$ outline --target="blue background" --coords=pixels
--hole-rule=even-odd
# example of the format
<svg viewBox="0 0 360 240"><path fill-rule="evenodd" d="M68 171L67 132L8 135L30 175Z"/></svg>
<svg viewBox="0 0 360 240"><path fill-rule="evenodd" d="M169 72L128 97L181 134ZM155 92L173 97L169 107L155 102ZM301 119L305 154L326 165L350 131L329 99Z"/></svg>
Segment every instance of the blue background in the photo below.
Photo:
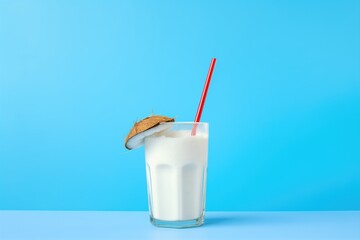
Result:
<svg viewBox="0 0 360 240"><path fill-rule="evenodd" d="M154 113L177 117L177 121L193 121L211 57L218 58L202 119L210 123L210 139L207 205L207 210L360 210L360 1L354 1L188 1L110 1L0 1L0 209L97 210L147 210L147 201L144 154L143 148L129 152L123 148L123 141L134 121Z"/></svg>

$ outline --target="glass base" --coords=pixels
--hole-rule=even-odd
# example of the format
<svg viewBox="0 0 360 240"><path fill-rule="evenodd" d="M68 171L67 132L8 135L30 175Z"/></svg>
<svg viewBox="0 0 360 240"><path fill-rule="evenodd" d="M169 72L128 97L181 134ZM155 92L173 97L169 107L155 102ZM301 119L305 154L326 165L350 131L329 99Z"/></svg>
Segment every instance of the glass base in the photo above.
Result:
<svg viewBox="0 0 360 240"><path fill-rule="evenodd" d="M170 221L160 220L156 219L151 216L150 217L150 221L153 225L158 227L173 228L183 228L198 227L204 224L204 215L203 215L199 217L200 218L190 220L180 221Z"/></svg>

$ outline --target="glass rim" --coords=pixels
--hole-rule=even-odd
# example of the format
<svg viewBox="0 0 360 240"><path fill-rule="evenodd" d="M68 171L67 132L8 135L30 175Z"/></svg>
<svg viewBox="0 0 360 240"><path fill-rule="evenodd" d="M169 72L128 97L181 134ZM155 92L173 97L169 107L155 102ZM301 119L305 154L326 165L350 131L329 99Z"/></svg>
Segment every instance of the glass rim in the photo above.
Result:
<svg viewBox="0 0 360 240"><path fill-rule="evenodd" d="M207 122L161 122L158 124L163 125L196 125L194 124L203 125L209 125L209 123Z"/></svg>

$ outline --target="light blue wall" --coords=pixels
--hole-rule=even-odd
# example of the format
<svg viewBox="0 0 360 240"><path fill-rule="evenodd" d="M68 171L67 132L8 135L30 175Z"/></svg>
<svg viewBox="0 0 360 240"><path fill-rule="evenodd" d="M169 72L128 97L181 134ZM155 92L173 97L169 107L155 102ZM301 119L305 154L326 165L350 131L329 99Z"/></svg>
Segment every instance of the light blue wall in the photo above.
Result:
<svg viewBox="0 0 360 240"><path fill-rule="evenodd" d="M123 140L134 121L153 113L175 116L179 122L193 120L211 56L218 58L202 119L210 123L210 141L207 210L360 210L360 1L350 1L130 1L9 1L0 1L0 209L147 210L147 202L144 157L143 149L128 151L123 148Z"/></svg>

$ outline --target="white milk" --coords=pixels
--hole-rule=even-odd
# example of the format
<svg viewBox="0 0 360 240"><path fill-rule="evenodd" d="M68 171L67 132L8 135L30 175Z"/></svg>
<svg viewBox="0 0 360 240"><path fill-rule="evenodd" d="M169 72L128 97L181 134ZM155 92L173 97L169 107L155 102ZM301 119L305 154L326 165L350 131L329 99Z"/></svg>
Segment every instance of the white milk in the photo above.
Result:
<svg viewBox="0 0 360 240"><path fill-rule="evenodd" d="M149 199L150 212L155 219L167 221L179 221L196 219L202 216L205 206L205 192L208 150L208 136L204 134L199 133L195 136L191 136L191 131L175 131L160 135L147 137L145 140L145 148L146 168Z"/></svg>

